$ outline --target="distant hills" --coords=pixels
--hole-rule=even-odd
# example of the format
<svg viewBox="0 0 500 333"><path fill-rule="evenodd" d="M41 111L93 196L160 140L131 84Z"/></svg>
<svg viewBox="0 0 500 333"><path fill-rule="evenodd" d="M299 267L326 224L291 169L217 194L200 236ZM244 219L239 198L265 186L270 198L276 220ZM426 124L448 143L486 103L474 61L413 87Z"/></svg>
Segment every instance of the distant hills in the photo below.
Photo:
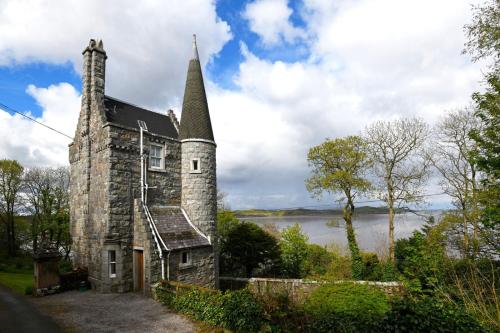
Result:
<svg viewBox="0 0 500 333"><path fill-rule="evenodd" d="M342 209L329 209L319 210L313 209L297 208L299 209L281 210L269 210L261 209L239 210L234 211L235 217L267 217L278 216L276 217L285 216L307 216L330 215L342 215ZM355 215L360 214L387 214L389 210L385 207L362 206L355 209ZM407 209L401 209L397 212L399 213L410 211Z"/></svg>

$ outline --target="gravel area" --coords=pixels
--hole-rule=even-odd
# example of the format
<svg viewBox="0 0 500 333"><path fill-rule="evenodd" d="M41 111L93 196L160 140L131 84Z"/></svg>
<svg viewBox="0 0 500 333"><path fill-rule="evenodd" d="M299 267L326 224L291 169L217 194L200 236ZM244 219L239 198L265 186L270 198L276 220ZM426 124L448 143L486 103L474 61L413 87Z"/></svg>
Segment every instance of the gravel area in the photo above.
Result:
<svg viewBox="0 0 500 333"><path fill-rule="evenodd" d="M187 319L173 312L151 299L135 293L113 294L103 294L92 291L80 292L76 290L64 293L32 299L38 309L43 313L50 316L62 327L65 332L73 333L130 332L196 332L195 326Z"/></svg>

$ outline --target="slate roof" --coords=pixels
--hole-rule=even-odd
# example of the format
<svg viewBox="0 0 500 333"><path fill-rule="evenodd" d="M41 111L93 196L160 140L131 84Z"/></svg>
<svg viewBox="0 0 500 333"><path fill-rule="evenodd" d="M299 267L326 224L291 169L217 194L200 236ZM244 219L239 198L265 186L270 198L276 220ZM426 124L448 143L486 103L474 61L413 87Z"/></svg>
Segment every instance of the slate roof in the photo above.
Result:
<svg viewBox="0 0 500 333"><path fill-rule="evenodd" d="M214 139L209 112L204 84L196 43L196 39L193 40L193 56L189 63L183 102L179 135L180 140L189 138L204 139L214 141Z"/></svg>
<svg viewBox="0 0 500 333"><path fill-rule="evenodd" d="M178 138L178 133L170 118L166 115L144 109L108 96L105 96L104 101L107 121L134 128L139 129L137 120L142 120L145 122L150 133L157 134L176 139Z"/></svg>
<svg viewBox="0 0 500 333"><path fill-rule="evenodd" d="M196 247L210 246L210 244L206 238L201 236L189 223L186 219L180 208L181 207L150 207L150 211L159 233L161 237L169 249L173 250Z"/></svg>

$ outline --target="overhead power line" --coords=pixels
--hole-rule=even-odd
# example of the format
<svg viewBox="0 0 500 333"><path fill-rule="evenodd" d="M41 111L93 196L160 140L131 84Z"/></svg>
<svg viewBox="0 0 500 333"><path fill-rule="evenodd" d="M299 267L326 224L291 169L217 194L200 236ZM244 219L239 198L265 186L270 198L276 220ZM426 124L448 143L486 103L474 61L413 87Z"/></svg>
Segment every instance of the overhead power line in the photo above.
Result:
<svg viewBox="0 0 500 333"><path fill-rule="evenodd" d="M0 108L8 112L13 112L22 116L40 125L68 138L72 140L74 138L70 136L39 121L23 113L11 108L0 102Z"/></svg>

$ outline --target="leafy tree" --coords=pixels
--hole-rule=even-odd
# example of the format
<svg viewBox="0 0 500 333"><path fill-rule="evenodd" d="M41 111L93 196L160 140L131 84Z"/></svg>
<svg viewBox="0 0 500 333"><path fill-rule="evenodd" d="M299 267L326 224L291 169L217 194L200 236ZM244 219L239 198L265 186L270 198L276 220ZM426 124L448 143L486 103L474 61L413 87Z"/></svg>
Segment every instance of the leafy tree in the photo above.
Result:
<svg viewBox="0 0 500 333"><path fill-rule="evenodd" d="M328 139L320 145L311 148L308 153L308 159L309 165L312 169L312 176L306 180L306 187L313 195L320 196L323 192L336 193L341 193L343 196L343 218L346 224L346 230L349 247L351 253L353 276L359 280L362 276L363 264L358 245L356 239L352 219L355 207L354 203L356 198L369 190L371 185L369 181L365 178L365 171L370 165L370 161L367 155L365 141L358 136L349 136L344 138Z"/></svg>
<svg viewBox="0 0 500 333"><path fill-rule="evenodd" d="M368 145L368 151L373 162L373 171L377 179L374 192L376 196L387 204L389 211L389 259L394 262L394 220L397 209L407 204L421 201L422 190L428 176L427 159L423 158L422 150L428 134L428 128L425 122L416 118L410 119L401 119L393 121L379 121L372 124L365 129L365 139Z"/></svg>
<svg viewBox="0 0 500 333"><path fill-rule="evenodd" d="M473 20L471 24L465 25L465 31L467 39L463 52L472 55L474 61L485 58L492 57L495 63L500 60L500 0L490 0L482 5L473 6Z"/></svg>
<svg viewBox="0 0 500 333"><path fill-rule="evenodd" d="M57 249L63 249L67 258L71 247L71 238L69 232L69 170L65 167L58 168L32 168L27 171L24 178L25 184L25 205L27 209L33 216L32 228L32 249L36 252L40 246L45 247L53 247Z"/></svg>
<svg viewBox="0 0 500 333"><path fill-rule="evenodd" d="M264 271L276 272L276 270L279 266L280 258L280 253L279 246L276 239L267 233L254 223L240 222L235 223L233 219L225 225L228 226L220 239L220 266L222 274L235 275L242 273L247 277L252 277L254 270L258 268Z"/></svg>
<svg viewBox="0 0 500 333"><path fill-rule="evenodd" d="M482 188L479 194L479 200L481 207L482 238L493 250L492 256L498 256L500 240L500 204L498 199L500 195L500 127L499 112L500 99L499 95L500 87L500 0L490 0L483 4L473 7L473 22L465 26L467 40L464 51L472 55L475 62L480 59L491 60L490 71L485 74L486 84L486 89L484 93L475 92L472 97L476 108L476 115L482 123L482 128L471 133L471 137L475 140L479 148L477 157L478 169L483 172L482 183Z"/></svg>
<svg viewBox="0 0 500 333"><path fill-rule="evenodd" d="M17 249L15 219L15 215L20 205L20 194L22 186L22 182L23 168L17 161L13 160L2 159L0 162L0 221L6 226L6 233L8 252L9 256L15 256Z"/></svg>
<svg viewBox="0 0 500 333"><path fill-rule="evenodd" d="M299 223L284 229L281 233L281 239L279 243L281 251L281 257L283 274L288 277L295 278L300 278L306 275L308 252L308 236L302 233Z"/></svg>

